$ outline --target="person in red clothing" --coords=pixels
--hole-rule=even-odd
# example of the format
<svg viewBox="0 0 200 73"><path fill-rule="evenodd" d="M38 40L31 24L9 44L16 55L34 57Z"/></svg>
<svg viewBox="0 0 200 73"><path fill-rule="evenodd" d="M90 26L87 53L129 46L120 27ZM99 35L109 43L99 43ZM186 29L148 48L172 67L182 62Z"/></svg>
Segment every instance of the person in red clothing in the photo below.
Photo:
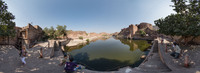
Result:
<svg viewBox="0 0 200 73"><path fill-rule="evenodd" d="M77 64L73 62L73 58L71 57L69 57L69 61L71 62L66 62L65 67L66 68L64 68L66 73L73 73L74 72L74 68L78 65Z"/></svg>

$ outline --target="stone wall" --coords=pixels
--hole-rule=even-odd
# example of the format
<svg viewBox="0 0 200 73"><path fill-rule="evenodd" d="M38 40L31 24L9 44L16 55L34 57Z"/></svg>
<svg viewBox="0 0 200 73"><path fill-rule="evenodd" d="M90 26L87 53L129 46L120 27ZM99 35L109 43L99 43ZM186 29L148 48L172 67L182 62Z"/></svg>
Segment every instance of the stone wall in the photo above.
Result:
<svg viewBox="0 0 200 73"><path fill-rule="evenodd" d="M30 24L28 24L28 26L22 28L22 34L23 36L22 37L25 42L23 43L25 44L29 44L29 46L35 45L33 44L35 43L40 39L41 39L43 35L43 31L42 30L38 25L34 26L33 26Z"/></svg>
<svg viewBox="0 0 200 73"><path fill-rule="evenodd" d="M173 36L173 39L177 41L175 42L184 43L185 40L184 39L182 36ZM200 36L196 37L194 40L193 38L192 44L200 44ZM188 42L192 40L193 37L190 37L186 39Z"/></svg>
<svg viewBox="0 0 200 73"><path fill-rule="evenodd" d="M10 37L8 42L8 38L6 37L0 37L0 45L5 45L3 44L8 45L8 44L11 45L16 45L14 46L19 45L23 46L26 45L28 45L25 47L30 47L31 44L31 47L34 43L43 37L43 32L42 27L41 29L38 25L34 26L30 25L32 24L28 24L28 25L22 28L18 27L15 27L15 30L16 32L14 37ZM17 46L20 48L22 47ZM23 44L18 44L21 43Z"/></svg>

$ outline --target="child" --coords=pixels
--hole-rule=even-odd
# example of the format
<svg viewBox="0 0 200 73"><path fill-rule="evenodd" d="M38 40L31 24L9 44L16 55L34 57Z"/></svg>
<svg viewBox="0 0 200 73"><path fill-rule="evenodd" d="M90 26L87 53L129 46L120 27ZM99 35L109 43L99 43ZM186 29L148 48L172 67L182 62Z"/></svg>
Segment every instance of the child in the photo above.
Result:
<svg viewBox="0 0 200 73"><path fill-rule="evenodd" d="M26 63L25 59L26 55L26 51L25 48L22 48L20 56L21 58L21 60L24 66Z"/></svg>
<svg viewBox="0 0 200 73"><path fill-rule="evenodd" d="M73 62L73 58L71 57L69 57L69 61L71 62L66 62L65 67L66 68L64 68L66 73L73 73L74 72L74 68L78 65Z"/></svg>

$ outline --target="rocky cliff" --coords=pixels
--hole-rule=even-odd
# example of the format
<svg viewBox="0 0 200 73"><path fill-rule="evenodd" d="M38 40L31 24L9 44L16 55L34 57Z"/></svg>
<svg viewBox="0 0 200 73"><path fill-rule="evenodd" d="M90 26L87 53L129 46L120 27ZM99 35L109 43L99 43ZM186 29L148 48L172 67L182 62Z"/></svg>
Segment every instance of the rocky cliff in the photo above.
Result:
<svg viewBox="0 0 200 73"><path fill-rule="evenodd" d="M138 31L138 27L132 24L130 25L129 26L129 27L122 29L121 28L121 32L119 32L118 36L121 37L129 38L134 36L137 31Z"/></svg>
<svg viewBox="0 0 200 73"><path fill-rule="evenodd" d="M85 37L89 35L85 32L87 31L76 31L68 30L67 33L67 37L70 38L74 38Z"/></svg>
<svg viewBox="0 0 200 73"><path fill-rule="evenodd" d="M106 36L110 36L110 34L105 32L100 33L96 33L94 32L88 33L85 31L76 31L68 30L67 33L67 37L69 38L76 39L80 37L86 38L95 37Z"/></svg>
<svg viewBox="0 0 200 73"><path fill-rule="evenodd" d="M121 29L121 30L117 36L116 34L114 35L112 36L116 36L120 38L127 38L140 39L144 38L151 39L157 36L157 32L156 31L153 27L152 24L146 23L141 23L138 25L132 25L134 24L129 25L129 27ZM141 32L143 32L143 36L142 33Z"/></svg>

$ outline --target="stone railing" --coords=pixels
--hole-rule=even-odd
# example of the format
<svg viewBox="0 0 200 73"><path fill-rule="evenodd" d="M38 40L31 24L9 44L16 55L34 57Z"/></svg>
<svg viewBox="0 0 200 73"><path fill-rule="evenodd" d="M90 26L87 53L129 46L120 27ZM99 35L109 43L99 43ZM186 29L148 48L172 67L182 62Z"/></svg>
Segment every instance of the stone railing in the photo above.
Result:
<svg viewBox="0 0 200 73"><path fill-rule="evenodd" d="M175 71L187 69L188 68L186 68L182 66L178 63L175 63L177 62L172 59L174 59L171 55L170 57L170 53L166 53L165 49L166 51L166 46L165 48L166 45L165 44L161 44L159 39L158 44L158 50L161 61L170 69L173 71ZM177 60L178 60L178 59L177 58Z"/></svg>
<svg viewBox="0 0 200 73"><path fill-rule="evenodd" d="M69 43L70 40L50 40L49 43L50 43L50 47L49 48L51 49L50 54L50 58L52 58L54 56L55 52L55 51L59 51L62 50L63 51L61 48L61 46L65 46L68 42Z"/></svg>
<svg viewBox="0 0 200 73"><path fill-rule="evenodd" d="M147 61L148 61L148 59L152 54L154 52L156 52L154 51L158 49L157 45L158 47L158 40L154 40L153 44L150 51L145 59L138 67L139 67Z"/></svg>

